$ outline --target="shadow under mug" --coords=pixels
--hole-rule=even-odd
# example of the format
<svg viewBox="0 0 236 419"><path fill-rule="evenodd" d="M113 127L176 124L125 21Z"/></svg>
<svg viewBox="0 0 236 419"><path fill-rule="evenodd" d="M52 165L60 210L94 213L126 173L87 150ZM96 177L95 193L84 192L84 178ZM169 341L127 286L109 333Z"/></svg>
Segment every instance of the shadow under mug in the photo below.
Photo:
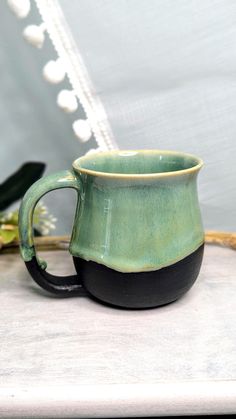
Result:
<svg viewBox="0 0 236 419"><path fill-rule="evenodd" d="M201 159L189 154L171 151L154 150L120 151L113 151L89 154L74 161L72 169L47 176L34 183L24 196L20 209L19 218L20 246L21 254L32 277L40 286L48 291L61 296L83 295L85 290L90 295L103 302L116 306L128 308L149 308L163 305L175 301L188 291L196 280L201 266L204 246L204 232L202 224L197 192L197 175L202 165ZM42 196L48 192L59 188L74 188L78 194L78 200L69 250L73 258L77 274L72 276L59 277L46 272L46 263L37 258L33 240L32 218L35 206Z"/></svg>

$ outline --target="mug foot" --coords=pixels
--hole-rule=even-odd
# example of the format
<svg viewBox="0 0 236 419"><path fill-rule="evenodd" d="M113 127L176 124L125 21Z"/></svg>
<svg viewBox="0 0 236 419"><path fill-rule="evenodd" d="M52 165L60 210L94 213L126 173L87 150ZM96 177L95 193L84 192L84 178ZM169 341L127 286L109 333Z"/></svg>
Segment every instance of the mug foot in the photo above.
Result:
<svg viewBox="0 0 236 419"><path fill-rule="evenodd" d="M201 266L204 248L204 243L198 249L188 256L176 263L167 267L154 271L135 273L122 273L92 261L86 261L78 257L73 257L75 266L84 287L92 296L101 301L117 307L136 309L150 308L164 305L173 302L178 299L189 290L197 278Z"/></svg>

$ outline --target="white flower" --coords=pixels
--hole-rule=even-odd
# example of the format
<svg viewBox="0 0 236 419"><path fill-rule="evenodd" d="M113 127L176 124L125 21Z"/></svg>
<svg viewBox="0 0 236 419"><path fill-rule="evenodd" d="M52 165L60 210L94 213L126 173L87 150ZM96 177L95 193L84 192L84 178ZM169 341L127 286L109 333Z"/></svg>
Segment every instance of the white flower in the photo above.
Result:
<svg viewBox="0 0 236 419"><path fill-rule="evenodd" d="M38 221L35 225L35 228L43 235L47 235L49 234L51 230L55 230L56 228L55 222L57 221L56 217L55 217L51 214L48 213L48 209L42 202L38 204L36 209Z"/></svg>

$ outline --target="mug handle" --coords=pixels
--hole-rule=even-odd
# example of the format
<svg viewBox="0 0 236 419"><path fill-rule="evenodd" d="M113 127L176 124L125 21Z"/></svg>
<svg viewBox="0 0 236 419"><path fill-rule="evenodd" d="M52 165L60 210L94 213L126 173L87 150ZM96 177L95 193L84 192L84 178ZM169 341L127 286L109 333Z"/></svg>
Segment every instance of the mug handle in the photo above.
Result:
<svg viewBox="0 0 236 419"><path fill-rule="evenodd" d="M86 292L78 279L77 275L61 277L46 272L47 265L45 261L41 260L37 257L35 247L33 241L33 215L35 207L38 202L44 195L53 190L64 188L72 188L76 190L81 199L82 187L82 183L79 177L76 177L74 173L68 169L42 178L33 184L26 193L22 201L19 212L19 227L20 247L21 255L30 274L37 284L49 292L65 297L75 295L84 295Z"/></svg>

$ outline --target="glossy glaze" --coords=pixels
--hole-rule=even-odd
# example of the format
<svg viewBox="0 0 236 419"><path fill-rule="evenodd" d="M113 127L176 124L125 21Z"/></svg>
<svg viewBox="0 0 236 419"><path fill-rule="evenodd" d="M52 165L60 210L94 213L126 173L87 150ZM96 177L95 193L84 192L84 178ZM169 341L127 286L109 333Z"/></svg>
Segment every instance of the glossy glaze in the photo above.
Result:
<svg viewBox="0 0 236 419"><path fill-rule="evenodd" d="M74 162L72 171L67 171L52 175L38 181L27 193L23 201L20 214L21 253L25 261L30 261L36 254L33 246L31 220L34 207L42 195L51 190L63 187L73 187L79 192L79 202L76 213L70 247L70 251L73 256L93 261L120 272L144 272L157 270L175 263L197 250L202 244L204 240L204 235L198 201L196 181L198 173L202 165L201 160L188 154L154 150L144 151L115 151L95 154L80 158Z"/></svg>
<svg viewBox="0 0 236 419"><path fill-rule="evenodd" d="M76 216L70 249L72 256L78 256L86 260L91 260L121 272L143 272L157 270L177 262L194 252L204 242L204 235L198 201L196 181L201 164L195 157L179 153L154 151L107 152L100 155L80 158L73 164L74 168L81 177L84 193L84 198L79 207Z"/></svg>
<svg viewBox="0 0 236 419"><path fill-rule="evenodd" d="M52 190L64 188L72 188L79 192L81 189L81 184L79 178L73 172L68 170L63 171L59 172L40 179L31 186L25 195L23 199L20 207L19 216L19 224L20 246L21 256L25 262L31 261L36 255L35 248L33 242L33 232L32 225L33 213L36 205L39 200L47 193ZM39 264L44 270L47 266L46 262L38 259Z"/></svg>

